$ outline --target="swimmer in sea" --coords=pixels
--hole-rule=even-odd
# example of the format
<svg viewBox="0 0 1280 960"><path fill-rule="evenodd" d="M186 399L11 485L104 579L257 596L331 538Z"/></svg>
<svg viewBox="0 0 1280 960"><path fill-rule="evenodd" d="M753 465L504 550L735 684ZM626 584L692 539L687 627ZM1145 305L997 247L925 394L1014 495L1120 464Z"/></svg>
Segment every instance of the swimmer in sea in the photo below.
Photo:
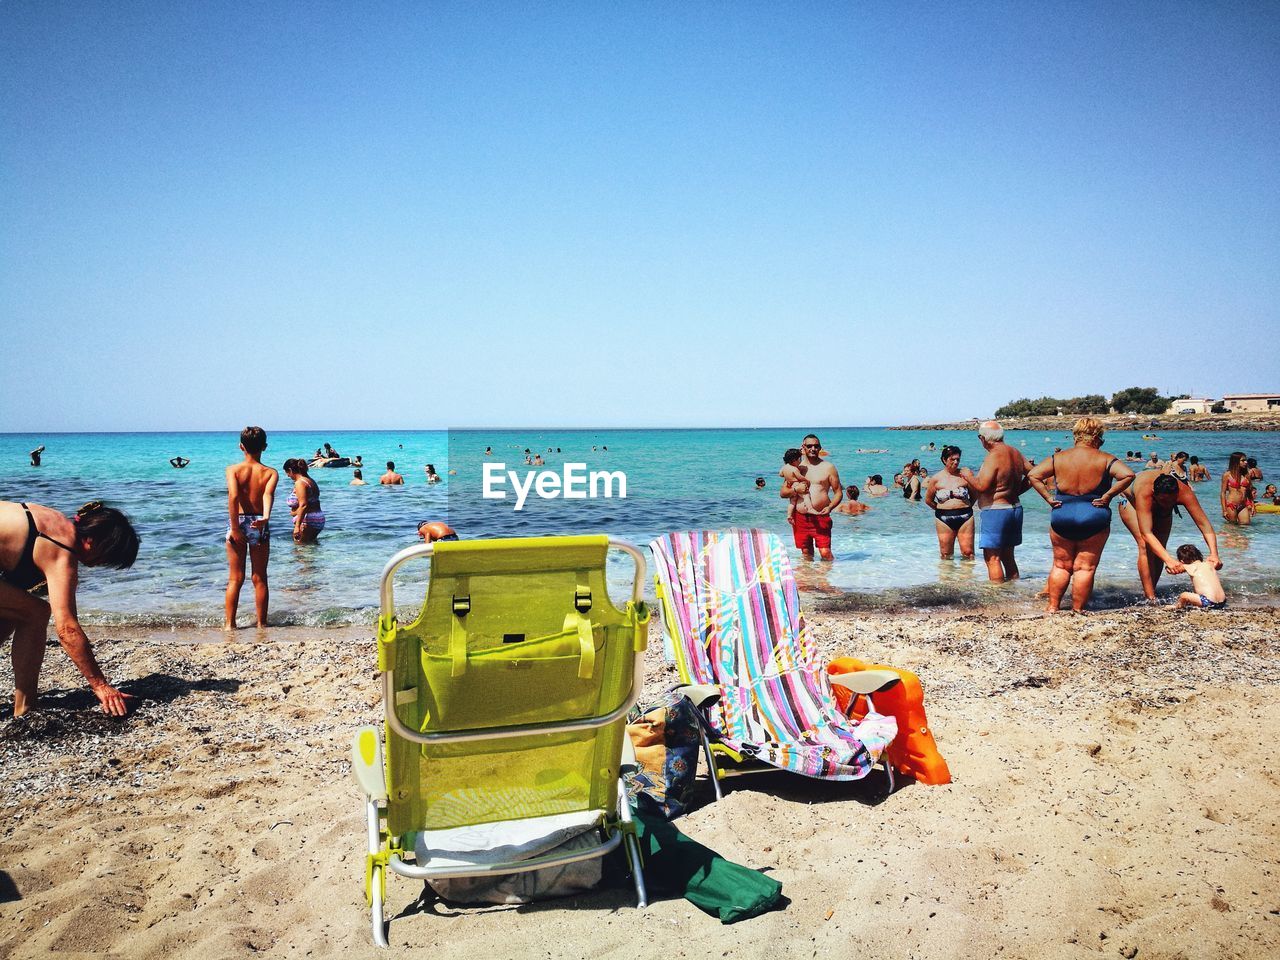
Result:
<svg viewBox="0 0 1280 960"><path fill-rule="evenodd" d="M418 536L426 543L456 541L460 538L453 529L442 521L422 521L417 528Z"/></svg>
<svg viewBox="0 0 1280 960"><path fill-rule="evenodd" d="M860 491L856 485L848 485L845 489L846 497L832 512L847 515L858 515L869 511L871 507L859 502Z"/></svg>
<svg viewBox="0 0 1280 960"><path fill-rule="evenodd" d="M864 489L868 496L875 497L881 497L885 496L889 493L889 489L883 482L882 474L875 474L867 477Z"/></svg>
<svg viewBox="0 0 1280 960"><path fill-rule="evenodd" d="M41 459L42 455L45 450L43 443L29 453L31 466L36 467L41 466Z"/></svg>
<svg viewBox="0 0 1280 960"><path fill-rule="evenodd" d="M442 479L436 471L433 463L427 463L424 468L425 470L426 480L428 484L436 484L442 482Z"/></svg>
<svg viewBox="0 0 1280 960"><path fill-rule="evenodd" d="M973 494L967 477L960 472L961 449L952 445L945 445L940 458L945 470L930 478L925 487L924 502L934 513L940 556L944 559L952 559L958 541L963 559L974 560L974 533Z"/></svg>
<svg viewBox="0 0 1280 960"><path fill-rule="evenodd" d="M314 543L326 525L326 518L321 508L318 483L309 476L307 463L300 458L292 458L285 461L283 468L294 487L286 501L293 518L293 540L299 543Z"/></svg>
<svg viewBox="0 0 1280 960"><path fill-rule="evenodd" d="M1102 422L1093 417L1082 417L1073 426L1074 446L1043 461L1027 474L1031 484L1051 508L1050 539L1053 552L1053 567L1048 580L1048 611L1057 612L1069 584L1072 592L1072 610L1081 612L1091 597L1097 567L1109 535L1112 516L1110 503L1129 488L1135 477L1134 471L1117 458L1101 451L1104 432ZM1055 489L1051 491L1046 483L1054 479Z"/></svg>
<svg viewBox="0 0 1280 960"><path fill-rule="evenodd" d="M1190 482L1203 482L1212 479L1208 470L1199 460L1198 456L1191 456L1190 461L1189 470Z"/></svg>
<svg viewBox="0 0 1280 960"><path fill-rule="evenodd" d="M190 463L190 459L179 456L177 456L169 460L172 467L179 469L185 468Z"/></svg>
<svg viewBox="0 0 1280 960"><path fill-rule="evenodd" d="M362 470L358 468L353 471L353 479L351 480L349 485L367 485L367 482L363 478Z"/></svg>
<svg viewBox="0 0 1280 960"><path fill-rule="evenodd" d="M766 480L762 477L757 477L755 481L755 489L760 490L764 490L766 487Z"/></svg>
<svg viewBox="0 0 1280 960"><path fill-rule="evenodd" d="M395 462L389 459L386 463L386 472L380 477L379 481L380 485L404 485L404 477L395 471Z"/></svg>
<svg viewBox="0 0 1280 960"><path fill-rule="evenodd" d="M279 477L277 471L261 463L261 456L267 445L267 434L260 426L249 426L240 433L240 448L244 454L243 462L226 467L229 521L225 539L229 568L229 576L224 605L224 629L236 630L236 616L240 591L244 583L246 554L251 564L258 627L267 627L269 589L267 569L270 555L270 535L269 520Z"/></svg>

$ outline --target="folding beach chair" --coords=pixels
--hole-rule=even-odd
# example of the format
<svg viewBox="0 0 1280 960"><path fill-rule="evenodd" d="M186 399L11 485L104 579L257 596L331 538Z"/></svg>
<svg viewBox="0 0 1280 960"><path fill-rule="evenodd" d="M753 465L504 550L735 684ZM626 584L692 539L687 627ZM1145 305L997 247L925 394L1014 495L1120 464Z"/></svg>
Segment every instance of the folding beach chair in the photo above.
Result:
<svg viewBox="0 0 1280 960"><path fill-rule="evenodd" d="M641 598L645 561L637 547L599 535L434 543L411 547L393 556L382 573L377 655L383 682L386 748L385 763L378 729L366 726L355 733L352 770L366 797L368 848L366 886L375 943L387 945L383 916L386 871L425 880L496 876L560 867L603 856L625 843L640 907L646 898L628 800L620 779L626 715L638 698L649 614ZM426 556L432 559L425 604L416 622L402 627L396 621L392 577L405 562ZM631 599L620 612L610 600L604 573L608 550L626 551L636 563ZM567 836L577 841L545 852Z"/></svg>
<svg viewBox="0 0 1280 960"><path fill-rule="evenodd" d="M780 539L764 530L720 530L666 534L650 543L656 566L655 585L665 628L685 690L702 711L704 749L717 799L721 796L719 780L727 775L779 768L815 778L852 781L868 775L896 734L896 720L876 713L869 696L898 682L896 673L872 670L829 677L809 640L790 563ZM858 723L841 714L831 690L834 682L868 698L869 713ZM892 767L883 763L891 791L893 783Z"/></svg>

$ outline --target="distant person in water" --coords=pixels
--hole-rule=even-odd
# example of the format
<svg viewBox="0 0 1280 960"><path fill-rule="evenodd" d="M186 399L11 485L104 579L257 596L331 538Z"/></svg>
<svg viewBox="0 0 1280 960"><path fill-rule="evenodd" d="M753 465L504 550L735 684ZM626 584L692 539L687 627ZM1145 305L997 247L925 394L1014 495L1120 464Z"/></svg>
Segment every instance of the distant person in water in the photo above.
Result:
<svg viewBox="0 0 1280 960"><path fill-rule="evenodd" d="M1264 479L1263 471L1259 468L1257 459L1251 457L1246 460L1248 471L1248 476L1251 481L1260 481Z"/></svg>
<svg viewBox="0 0 1280 960"><path fill-rule="evenodd" d="M1138 475L1120 501L1119 516L1137 543L1137 567L1144 595L1149 602L1156 599L1155 588L1164 569L1171 574L1183 573L1182 566L1166 549L1171 531L1174 513L1185 509L1203 536L1209 551L1208 561L1220 570L1222 565L1218 557L1216 533L1197 497L1190 486L1157 471L1144 471Z"/></svg>
<svg viewBox="0 0 1280 960"><path fill-rule="evenodd" d="M1149 470L1161 470L1165 467L1163 463L1159 458L1157 452L1153 451L1144 465L1144 469Z"/></svg>
<svg viewBox="0 0 1280 960"><path fill-rule="evenodd" d="M333 448L327 441L324 445L325 458L329 459L338 458L340 455L337 450Z"/></svg>
<svg viewBox="0 0 1280 960"><path fill-rule="evenodd" d="M1233 452L1229 457L1228 466L1220 480L1220 501L1223 518L1229 522L1240 525L1250 525L1254 512L1256 491L1249 474L1246 455L1242 452Z"/></svg>
<svg viewBox="0 0 1280 960"><path fill-rule="evenodd" d="M394 461L388 460L386 463L386 472L380 477L379 481L380 485L404 485L404 477L395 471L395 465Z"/></svg>
<svg viewBox="0 0 1280 960"><path fill-rule="evenodd" d="M1190 482L1190 474L1188 466L1189 455L1183 451L1178 451L1172 455L1164 467L1164 471L1184 483Z"/></svg>
<svg viewBox="0 0 1280 960"><path fill-rule="evenodd" d="M190 463L190 459L179 456L177 456L169 460L172 467L179 469L185 468Z"/></svg>
<svg viewBox="0 0 1280 960"><path fill-rule="evenodd" d="M417 528L418 536L426 543L455 541L459 540L457 533L448 525L441 521L422 521Z"/></svg>
<svg viewBox="0 0 1280 960"><path fill-rule="evenodd" d="M41 444L29 453L31 466L36 467L41 466L41 461L42 455L45 450L45 445Z"/></svg>
<svg viewBox="0 0 1280 960"><path fill-rule="evenodd" d="M326 518L321 507L318 483L310 477L307 463L300 458L292 458L285 461L283 469L294 486L286 501L293 520L293 540L298 543L314 543L326 525Z"/></svg>
<svg viewBox="0 0 1280 960"><path fill-rule="evenodd" d="M1263 493L1262 499L1271 503L1276 504L1278 498L1277 493L1277 488L1275 484L1267 484Z"/></svg>
<svg viewBox="0 0 1280 960"><path fill-rule="evenodd" d="M261 463L261 456L267 446L267 434L260 426L248 426L240 433L240 448L244 455L243 460L226 468L229 522L225 539L229 568L229 577L224 606L224 629L235 630L239 595L244 582L246 553L250 562L254 589L257 627L267 626L269 600L268 567L270 552L270 534L269 521L279 476L276 470Z"/></svg>
<svg viewBox="0 0 1280 960"><path fill-rule="evenodd" d="M1116 457L1101 451L1104 431L1101 421L1093 417L1082 417L1073 425L1074 447L1043 461L1028 473L1031 484L1051 507L1049 536L1053 553L1053 566L1047 584L1048 610L1056 613L1070 584L1073 611L1082 611L1091 597L1097 567L1109 536L1112 517L1110 503L1133 484L1135 472ZM1053 491L1048 486L1048 480L1055 482Z"/></svg>
<svg viewBox="0 0 1280 960"><path fill-rule="evenodd" d="M426 483L431 484L441 483L442 479L432 463L427 463L425 466Z"/></svg>
<svg viewBox="0 0 1280 960"><path fill-rule="evenodd" d="M124 717L131 697L110 685L95 657L90 642L77 618L76 601L79 564L127 569L133 565L139 549L139 539L126 515L95 500L82 506L72 519L43 504L0 502L0 643L12 635L11 657L15 687L14 716L18 718L37 706L38 678L46 649L47 629L51 616L61 645L86 680L105 714ZM47 601L36 593L47 593Z"/></svg>
<svg viewBox="0 0 1280 960"><path fill-rule="evenodd" d="M349 485L367 485L367 482L363 478L362 470L358 468L353 471L353 479L351 480Z"/></svg>
<svg viewBox="0 0 1280 960"><path fill-rule="evenodd" d="M888 495L889 489L883 482L883 477L879 474L868 476L864 489L869 497L882 497Z"/></svg>
<svg viewBox="0 0 1280 960"><path fill-rule="evenodd" d="M835 466L821 458L821 443L816 435L808 434L802 442L803 459L798 465L807 487L802 495L804 499L796 507L793 526L794 542L806 559L813 560L815 546L823 561L834 560L831 549L832 511L843 498L843 489ZM791 482L785 481L780 491L780 497L790 500L796 491Z"/></svg>
<svg viewBox="0 0 1280 960"><path fill-rule="evenodd" d="M358 455L353 459L351 461L351 466L355 468L363 468L362 455Z"/></svg>
<svg viewBox="0 0 1280 960"><path fill-rule="evenodd" d="M1212 479L1208 470L1199 460L1198 456L1191 456L1190 461L1189 470L1190 482L1203 482Z"/></svg>
<svg viewBox="0 0 1280 960"><path fill-rule="evenodd" d="M982 549L990 581L997 583L1017 579L1020 575L1015 556L1016 547L1022 543L1023 508L1019 497L1030 486L1026 476L1029 468L1023 453L1004 442L1004 431L999 422L992 420L981 423L978 432L979 439L987 454L978 473L973 475L967 468L962 472L977 497L979 512L979 528L978 547Z"/></svg>
<svg viewBox="0 0 1280 960"><path fill-rule="evenodd" d="M758 490L764 490L766 487L766 480L762 477L757 477L755 480L755 488Z"/></svg>
<svg viewBox="0 0 1280 960"><path fill-rule="evenodd" d="M967 560L974 559L974 535L973 496L967 477L960 472L961 449L953 444L942 447L940 458L944 469L930 478L925 487L924 502L934 511L935 527L941 559L953 559L955 546L959 544L962 557Z"/></svg>
<svg viewBox="0 0 1280 960"><path fill-rule="evenodd" d="M1182 592L1179 597L1178 608L1221 609L1226 607L1226 596L1214 564L1206 561L1200 551L1193 544L1185 544L1178 547L1176 555L1179 562L1191 579L1193 590Z"/></svg>
<svg viewBox="0 0 1280 960"><path fill-rule="evenodd" d="M847 485L845 489L845 498L832 512L847 515L859 515L870 510L869 506L859 502L860 491L856 485Z"/></svg>

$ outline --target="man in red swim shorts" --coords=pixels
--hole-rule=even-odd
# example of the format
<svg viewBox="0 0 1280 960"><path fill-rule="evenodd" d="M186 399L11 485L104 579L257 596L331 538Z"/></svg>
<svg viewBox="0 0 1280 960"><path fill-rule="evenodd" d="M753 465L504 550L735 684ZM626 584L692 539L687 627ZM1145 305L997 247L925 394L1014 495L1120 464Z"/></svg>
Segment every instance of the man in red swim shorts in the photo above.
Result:
<svg viewBox="0 0 1280 960"><path fill-rule="evenodd" d="M797 548L801 550L806 559L813 560L815 545L822 560L833 560L831 549L832 510L839 504L843 496L843 490L835 465L820 458L821 444L817 436L810 434L804 438L801 449L803 454L799 467L809 485L808 494L797 505L793 520L794 541ZM793 493L790 482L785 482L780 492L781 497L790 499Z"/></svg>

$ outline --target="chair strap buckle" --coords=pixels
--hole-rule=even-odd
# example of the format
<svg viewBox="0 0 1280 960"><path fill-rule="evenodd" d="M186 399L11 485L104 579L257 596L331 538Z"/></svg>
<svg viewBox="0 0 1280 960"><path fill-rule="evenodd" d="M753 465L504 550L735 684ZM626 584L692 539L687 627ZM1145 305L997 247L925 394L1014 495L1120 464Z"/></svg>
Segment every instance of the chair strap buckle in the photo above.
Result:
<svg viewBox="0 0 1280 960"><path fill-rule="evenodd" d="M471 607L471 603L469 595L465 595L460 597L455 595L452 599L452 612L457 616L463 616L470 612Z"/></svg>
<svg viewBox="0 0 1280 960"><path fill-rule="evenodd" d="M592 593L590 588L579 587L575 591L574 606L580 613L584 613L591 609L592 605Z"/></svg>

